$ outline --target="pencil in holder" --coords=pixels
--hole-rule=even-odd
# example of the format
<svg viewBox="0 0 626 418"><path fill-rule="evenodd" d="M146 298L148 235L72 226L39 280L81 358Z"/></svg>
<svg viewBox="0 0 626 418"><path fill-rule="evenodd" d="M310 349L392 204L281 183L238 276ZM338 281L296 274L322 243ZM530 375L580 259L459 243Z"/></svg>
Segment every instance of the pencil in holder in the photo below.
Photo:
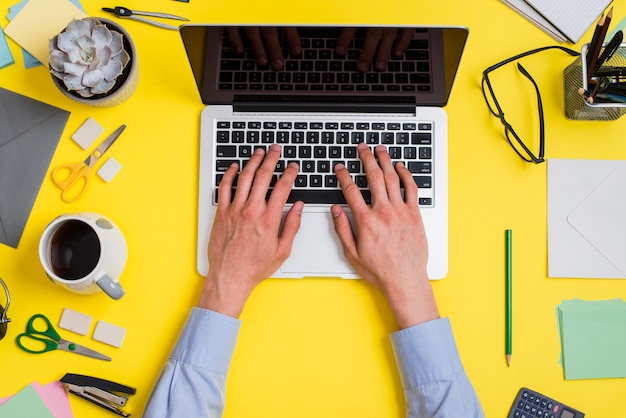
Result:
<svg viewBox="0 0 626 418"><path fill-rule="evenodd" d="M616 120L626 113L626 96L621 96L600 94L592 95L595 84L604 81L598 77L594 77L594 85L589 84L587 75L589 70L585 59L589 43L582 47L581 55L571 64L564 69L564 104L566 117L571 120L592 120L603 121ZM624 79L626 83L626 43L622 43L617 49L611 58L604 63L603 67L619 67L624 68Z"/></svg>

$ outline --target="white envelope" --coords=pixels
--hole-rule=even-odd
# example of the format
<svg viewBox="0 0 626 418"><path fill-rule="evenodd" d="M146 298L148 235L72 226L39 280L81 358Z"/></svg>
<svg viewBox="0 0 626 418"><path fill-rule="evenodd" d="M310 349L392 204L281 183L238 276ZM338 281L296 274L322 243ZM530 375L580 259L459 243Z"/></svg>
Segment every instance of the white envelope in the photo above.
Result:
<svg viewBox="0 0 626 418"><path fill-rule="evenodd" d="M626 160L587 160L549 159L548 165L548 277L599 278L626 278Z"/></svg>

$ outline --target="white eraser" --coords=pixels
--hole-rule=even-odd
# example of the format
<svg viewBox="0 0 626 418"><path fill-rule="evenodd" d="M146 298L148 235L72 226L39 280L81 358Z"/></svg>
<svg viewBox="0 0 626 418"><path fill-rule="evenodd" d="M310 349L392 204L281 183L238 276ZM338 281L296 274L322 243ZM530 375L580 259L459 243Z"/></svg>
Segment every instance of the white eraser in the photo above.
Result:
<svg viewBox="0 0 626 418"><path fill-rule="evenodd" d="M108 159L98 171L97 174L107 183L111 181L117 174L121 170L122 166L118 161L111 157Z"/></svg>
<svg viewBox="0 0 626 418"><path fill-rule="evenodd" d="M91 326L92 318L91 316L78 312L68 308L64 308L59 324L61 328L77 333L81 335L87 335Z"/></svg>
<svg viewBox="0 0 626 418"><path fill-rule="evenodd" d="M104 128L97 123L93 118L89 117L73 135L72 134L72 139L84 150L90 147L98 136L104 131Z"/></svg>
<svg viewBox="0 0 626 418"><path fill-rule="evenodd" d="M93 336L93 339L119 348L122 344L126 333L126 329L106 322L101 320L99 320L96 325Z"/></svg>

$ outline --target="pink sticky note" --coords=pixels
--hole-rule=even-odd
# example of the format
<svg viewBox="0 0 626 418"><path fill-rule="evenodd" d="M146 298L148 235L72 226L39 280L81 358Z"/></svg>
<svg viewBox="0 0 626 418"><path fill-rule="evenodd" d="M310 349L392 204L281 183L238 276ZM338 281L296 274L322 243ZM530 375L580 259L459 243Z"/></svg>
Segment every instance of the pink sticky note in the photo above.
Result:
<svg viewBox="0 0 626 418"><path fill-rule="evenodd" d="M55 418L73 418L73 414L70 405L67 393L63 385L60 381L55 381L42 386L38 382L33 383L33 387L53 414Z"/></svg>
<svg viewBox="0 0 626 418"><path fill-rule="evenodd" d="M35 391L55 418L74 418L73 413L71 409L67 393L61 382L57 381L45 385L41 385L37 382L33 382L31 385ZM0 405L9 400L12 396L0 398Z"/></svg>

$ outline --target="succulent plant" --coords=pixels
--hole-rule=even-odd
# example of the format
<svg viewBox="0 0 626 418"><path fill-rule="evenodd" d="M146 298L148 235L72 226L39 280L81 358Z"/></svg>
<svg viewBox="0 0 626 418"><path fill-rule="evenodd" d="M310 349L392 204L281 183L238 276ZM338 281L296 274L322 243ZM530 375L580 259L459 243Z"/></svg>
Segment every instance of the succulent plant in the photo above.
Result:
<svg viewBox="0 0 626 418"><path fill-rule="evenodd" d="M95 18L87 18L78 20L72 20L66 28L49 42L49 64L51 73L56 77L62 80L68 90L75 92L81 96L86 98L109 92L112 88L130 60L129 54L124 50L123 35L117 31L111 30L99 20Z"/></svg>

